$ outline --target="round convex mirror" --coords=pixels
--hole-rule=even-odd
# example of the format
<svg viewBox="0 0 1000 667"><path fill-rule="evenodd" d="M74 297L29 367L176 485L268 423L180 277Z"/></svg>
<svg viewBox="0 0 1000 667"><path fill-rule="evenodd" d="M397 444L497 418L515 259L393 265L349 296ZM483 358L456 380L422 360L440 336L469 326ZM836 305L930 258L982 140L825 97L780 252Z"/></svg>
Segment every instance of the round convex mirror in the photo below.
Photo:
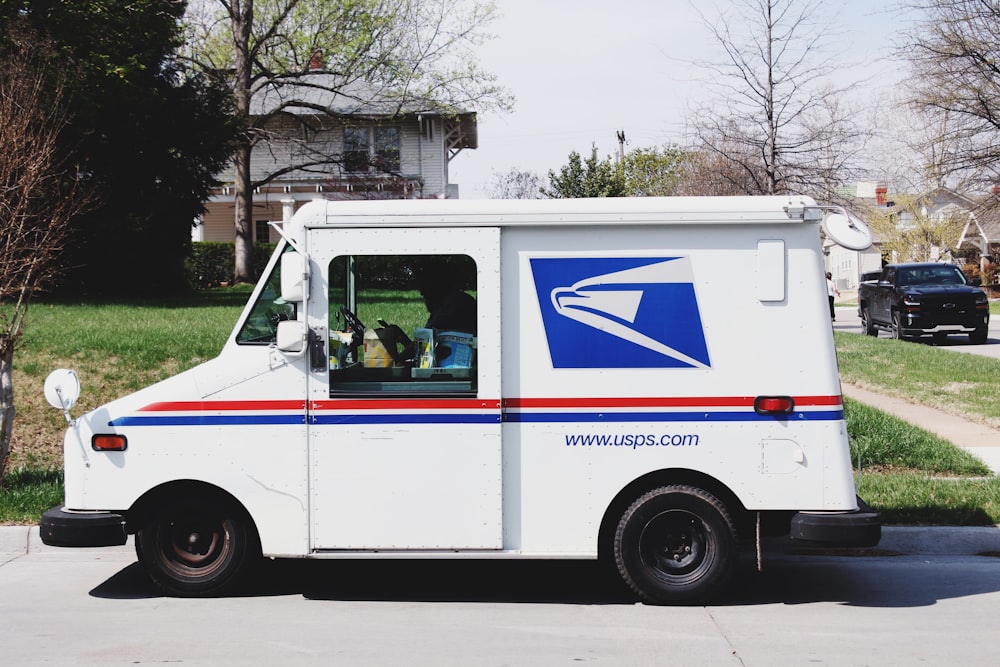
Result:
<svg viewBox="0 0 1000 667"><path fill-rule="evenodd" d="M68 411L74 406L80 394L80 382L75 371L68 369L58 369L49 374L44 384L44 394L49 404L58 409Z"/></svg>

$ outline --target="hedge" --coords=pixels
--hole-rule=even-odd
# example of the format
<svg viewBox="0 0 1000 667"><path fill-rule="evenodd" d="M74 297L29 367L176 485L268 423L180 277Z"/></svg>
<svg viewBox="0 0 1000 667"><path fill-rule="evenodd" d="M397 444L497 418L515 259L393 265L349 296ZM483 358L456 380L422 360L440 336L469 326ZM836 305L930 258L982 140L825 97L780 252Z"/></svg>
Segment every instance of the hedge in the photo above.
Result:
<svg viewBox="0 0 1000 667"><path fill-rule="evenodd" d="M232 283L235 258L234 243L213 242L205 241L192 243L192 254L185 260L185 269L189 285L193 288L200 289ZM255 242L254 246L253 263L253 276L255 281L260 276L275 248L275 243Z"/></svg>

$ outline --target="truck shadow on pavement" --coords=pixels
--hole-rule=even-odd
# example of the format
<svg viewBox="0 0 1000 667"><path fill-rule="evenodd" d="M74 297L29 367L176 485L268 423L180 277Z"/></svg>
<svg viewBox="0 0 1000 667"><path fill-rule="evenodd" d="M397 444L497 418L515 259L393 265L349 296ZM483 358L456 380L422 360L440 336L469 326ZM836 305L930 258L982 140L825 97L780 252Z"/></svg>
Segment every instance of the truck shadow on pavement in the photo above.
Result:
<svg viewBox="0 0 1000 667"><path fill-rule="evenodd" d="M311 600L348 601L447 602L610 605L636 604L637 600L609 566L591 561L529 561L325 560L281 560L263 562L231 597L261 597L298 595ZM743 554L730 590L708 606L746 606L830 602L859 607L886 608L931 606L943 600L1000 591L1000 559L993 557L903 556L880 555L852 556L765 554L763 571L759 572L752 554ZM160 596L136 562L120 571L89 592L94 597L109 599L151 598Z"/></svg>

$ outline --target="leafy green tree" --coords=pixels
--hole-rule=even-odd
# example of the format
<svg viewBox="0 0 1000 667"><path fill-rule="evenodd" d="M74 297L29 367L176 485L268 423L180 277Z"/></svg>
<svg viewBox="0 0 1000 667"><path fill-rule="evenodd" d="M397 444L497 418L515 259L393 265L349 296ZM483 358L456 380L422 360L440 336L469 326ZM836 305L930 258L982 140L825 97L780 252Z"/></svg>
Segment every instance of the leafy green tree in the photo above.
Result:
<svg viewBox="0 0 1000 667"><path fill-rule="evenodd" d="M625 175L619 164L610 156L602 160L598 159L596 146L592 146L591 155L584 161L576 150L570 153L567 164L561 167L558 173L552 170L548 172L549 187L541 190L546 197L555 198L621 197L627 195Z"/></svg>
<svg viewBox="0 0 1000 667"><path fill-rule="evenodd" d="M317 117L341 118L354 112L360 117L376 107L383 116L417 111L445 113L510 107L510 97L496 82L495 76L480 69L473 49L489 37L484 30L497 16L493 3L471 0L195 0L188 13L188 57L203 70L224 76L232 89L235 102L234 117L243 128L235 152L235 280L250 281L252 273L252 191L286 172L297 170L330 171L344 160L336 146L303 145L301 161L255 179L251 175L251 158L255 149L265 150L276 142L289 142L318 129ZM331 109L334 98L347 103ZM290 129L282 131L278 118Z"/></svg>
<svg viewBox="0 0 1000 667"><path fill-rule="evenodd" d="M49 38L53 55L74 72L66 87L74 102L72 119L59 138L62 154L85 174L98 199L94 209L74 221L75 241L64 258L69 272L64 288L99 293L158 293L176 291L186 286L182 263L190 250L190 229L214 183L213 176L222 169L231 152L232 124L230 92L201 73L186 69L174 56L183 38L180 23L186 3L157 0L96 0L88 3L71 0L0 0L0 26L16 21Z"/></svg>
<svg viewBox="0 0 1000 667"><path fill-rule="evenodd" d="M892 208L870 207L865 216L881 243L883 254L891 262L926 261L936 261L943 256L957 250L956 246L968 217L968 213L946 216L928 215L927 208L930 202L924 198L897 193L891 196L895 204Z"/></svg>
<svg viewBox="0 0 1000 667"><path fill-rule="evenodd" d="M685 152L677 146L668 146L661 147L637 148L626 153L624 163L625 191L628 196L669 196L679 194L686 156Z"/></svg>

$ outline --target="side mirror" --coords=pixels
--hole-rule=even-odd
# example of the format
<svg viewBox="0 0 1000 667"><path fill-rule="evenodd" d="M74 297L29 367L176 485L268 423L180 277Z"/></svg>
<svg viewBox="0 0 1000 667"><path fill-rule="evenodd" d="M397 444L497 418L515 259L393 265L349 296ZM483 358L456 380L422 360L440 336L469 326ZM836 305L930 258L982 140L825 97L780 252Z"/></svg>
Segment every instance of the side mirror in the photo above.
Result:
<svg viewBox="0 0 1000 667"><path fill-rule="evenodd" d="M284 301L296 303L304 300L305 280L303 258L298 252L285 252L280 259L281 297Z"/></svg>
<svg viewBox="0 0 1000 667"><path fill-rule="evenodd" d="M58 369L49 374L44 383L44 395L49 404L65 413L70 411L79 397L81 388L77 374L71 369Z"/></svg>
<svg viewBox="0 0 1000 667"><path fill-rule="evenodd" d="M283 352L294 353L300 353L305 350L306 332L306 323L293 320L286 320L278 323L276 335L276 345L278 349Z"/></svg>

